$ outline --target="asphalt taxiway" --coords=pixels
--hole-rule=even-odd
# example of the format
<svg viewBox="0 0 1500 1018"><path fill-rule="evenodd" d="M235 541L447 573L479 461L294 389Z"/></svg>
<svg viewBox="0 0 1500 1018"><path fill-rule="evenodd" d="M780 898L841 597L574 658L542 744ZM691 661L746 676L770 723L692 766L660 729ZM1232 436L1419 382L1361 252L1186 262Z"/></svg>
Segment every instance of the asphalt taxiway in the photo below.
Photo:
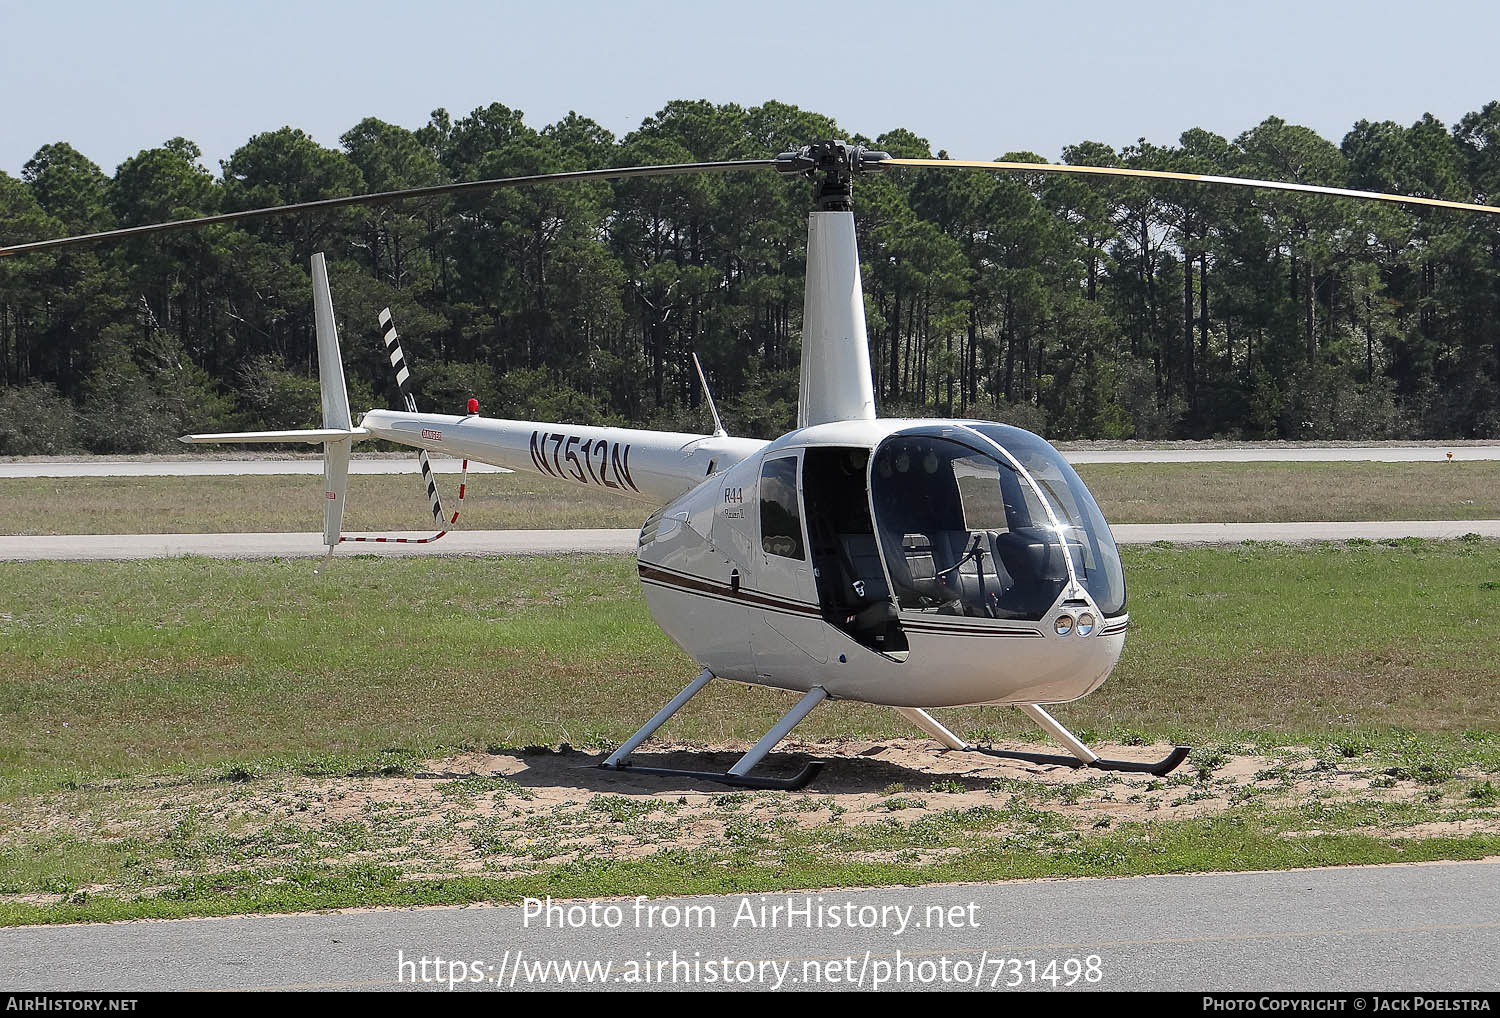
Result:
<svg viewBox="0 0 1500 1018"><path fill-rule="evenodd" d="M124 460L78 458L65 460L26 459L0 463L0 478L81 477L188 477L254 475L322 475L322 458L170 459L141 458ZM397 458L358 458L350 461L350 474L393 474L420 473L415 454ZM449 458L431 458L433 469L440 474L458 474L462 467L462 460ZM469 473L510 473L506 468L471 462Z"/></svg>
<svg viewBox="0 0 1500 1018"><path fill-rule="evenodd" d="M318 558L326 552L319 533L202 533L198 534L0 536L0 561L105 561L197 556L223 559ZM1262 524L1240 523L1124 524L1111 528L1119 544L1169 543L1219 545L1251 541L1306 542L1413 538L1452 539L1471 534L1500 539L1500 520L1464 521L1332 522ZM578 529L574 530L457 530L432 544L350 543L340 546L339 555L375 555L380 557L600 553L634 553L639 537L636 529Z"/></svg>
<svg viewBox="0 0 1500 1018"><path fill-rule="evenodd" d="M0 985L8 990L389 989L459 989L519 990L646 987L660 989L1067 989L1147 990L1346 991L1497 990L1500 981L1500 862L1482 862L765 894L608 902L619 914L584 910L481 906L0 929Z"/></svg>

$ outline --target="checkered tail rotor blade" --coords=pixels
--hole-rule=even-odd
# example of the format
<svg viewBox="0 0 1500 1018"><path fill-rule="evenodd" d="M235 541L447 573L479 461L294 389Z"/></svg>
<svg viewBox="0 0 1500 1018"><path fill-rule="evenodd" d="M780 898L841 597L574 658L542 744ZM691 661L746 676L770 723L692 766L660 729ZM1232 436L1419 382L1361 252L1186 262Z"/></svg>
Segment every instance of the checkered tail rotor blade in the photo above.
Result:
<svg viewBox="0 0 1500 1018"><path fill-rule="evenodd" d="M411 391L410 373L393 319L391 311L388 307L379 312L379 320L386 352L393 370L402 407L409 412L417 412L416 403ZM445 521L440 495L435 480L427 451L419 450L418 454L423 483L430 505L435 525L442 528Z"/></svg>

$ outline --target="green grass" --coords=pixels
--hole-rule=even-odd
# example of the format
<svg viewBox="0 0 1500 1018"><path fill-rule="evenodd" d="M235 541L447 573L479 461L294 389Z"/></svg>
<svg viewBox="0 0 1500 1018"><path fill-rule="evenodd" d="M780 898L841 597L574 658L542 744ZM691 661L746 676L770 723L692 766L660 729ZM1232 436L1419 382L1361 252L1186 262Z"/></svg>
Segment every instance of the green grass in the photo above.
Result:
<svg viewBox="0 0 1500 1018"><path fill-rule="evenodd" d="M0 479L0 535L232 532L302 532L320 529L324 486L320 475L239 475L199 477L103 477ZM457 502L458 476L442 475L438 480L446 512L461 509L459 527L471 529L554 529L638 527L652 507L582 485L569 485L551 478L520 474L470 474L464 503ZM413 458L411 475L352 475L350 481L345 532L431 530L431 515Z"/></svg>
<svg viewBox="0 0 1500 1018"><path fill-rule="evenodd" d="M1452 463L1268 463L1088 464L1078 468L1112 523L1195 522L1283 522L1309 520L1500 519L1500 461ZM314 475L191 477L0 479L0 535L218 532L297 532L318 529L322 508L322 481ZM638 527L650 508L593 488L521 473L472 475L459 526L476 529ZM351 478L346 531L424 530L430 518L416 472L411 475L355 475ZM447 509L456 508L456 477L439 478Z"/></svg>
<svg viewBox="0 0 1500 1018"><path fill-rule="evenodd" d="M1321 832L1308 837L1286 838L1273 819L1249 810L1227 817L1128 825L1099 834L1039 832L1034 838L999 842L937 862L847 862L808 836L784 835L771 862L753 845L678 853L659 853L640 860L579 861L521 877L467 876L422 880L403 879L396 867L303 865L278 870L233 870L190 879L154 895L129 898L75 892L57 904L0 902L0 925L289 912L328 908L518 902L529 895L571 898L753 893L808 888L902 885L1073 876L1111 876L1476 859L1500 854L1500 837L1379 838L1357 833ZM974 840L973 818L939 816L943 841Z"/></svg>
<svg viewBox="0 0 1500 1018"><path fill-rule="evenodd" d="M649 619L628 557L567 556L493 559L343 560L321 578L304 561L238 562L186 559L122 563L8 563L0 566L0 792L11 788L210 767L252 775L289 769L341 773L400 767L414 756L452 746L619 743L651 706L669 698L695 669ZM1125 554L1133 625L1120 666L1101 692L1058 711L1067 722L1088 733L1203 742L1244 740L1246 733L1318 741L1349 737L1389 746L1388 730L1447 734L1500 728L1494 643L1500 606L1500 541L1412 542L1352 546L1129 549ZM752 739L785 707L781 694L723 684L705 690L664 734L704 742ZM887 711L843 703L813 714L799 731L813 737L905 734L908 728ZM1003 735L1027 731L1009 710L951 711L954 723Z"/></svg>
<svg viewBox="0 0 1500 1018"><path fill-rule="evenodd" d="M1500 462L1494 461L1403 463L1347 462L1275 463L1084 464L1078 469L1110 523L1254 522L1422 520L1471 520L1500 518Z"/></svg>
<svg viewBox="0 0 1500 1018"><path fill-rule="evenodd" d="M1500 726L1494 634L1500 621L1500 542L1469 540L1205 548L1145 547L1125 552L1133 625L1120 666L1100 692L1056 712L1086 738L1124 742L1183 741L1199 747L1188 765L1167 781L1107 794L1169 796L1158 821L1070 831L1046 817L1047 804L1102 795L1099 786L996 785L994 810L946 810L943 800L965 786L947 777L884 789L889 829L795 824L744 794L722 795L723 836L701 851L546 863L584 818L648 843L655 826L675 823L668 806L605 794L546 820L527 849L541 871L411 879L387 862L350 865L348 859L451 833L418 830L394 808L311 829L298 819L317 805L296 789L299 776L414 776L425 758L458 749L617 744L694 670L648 619L628 557L407 560L347 558L321 578L303 561L0 564L0 896L41 895L49 901L0 900L0 923L517 898L525 894L679 893L1077 874L1167 872L1495 855L1494 835L1408 837L1405 827L1492 811L1500 778ZM756 738L786 706L783 694L714 683L664 730L661 737L719 744ZM1332 775L1356 767L1374 796L1401 789L1414 802L1267 802L1294 767ZM814 713L797 731L804 738L912 736L890 711L839 702ZM514 810L532 794L504 777L443 779L436 790L457 823L477 809ZM1279 760L1237 795L1231 815L1194 818L1172 814L1218 794L1226 760L1254 750ZM942 719L973 735L1036 738L1011 710L945 711ZM96 825L67 835L21 819L43 808ZM174 818L150 839L123 823L149 806ZM476 848L499 851L511 836L487 821L467 836ZM271 819L233 806L241 790L275 806ZM231 804L217 815L183 805L209 795ZM93 894L92 884L135 888L134 894ZM820 810L815 793L786 800Z"/></svg>

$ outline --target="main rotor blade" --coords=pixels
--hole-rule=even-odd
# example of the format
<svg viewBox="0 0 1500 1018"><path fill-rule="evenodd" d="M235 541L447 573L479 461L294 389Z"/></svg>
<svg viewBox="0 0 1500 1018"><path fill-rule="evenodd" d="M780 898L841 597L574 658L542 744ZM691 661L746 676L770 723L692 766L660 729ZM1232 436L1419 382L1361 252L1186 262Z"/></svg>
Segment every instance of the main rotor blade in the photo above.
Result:
<svg viewBox="0 0 1500 1018"><path fill-rule="evenodd" d="M318 211L363 204L380 204L408 199L476 192L549 183L595 180L612 180L711 172L724 173L774 167L774 160L761 159L612 168L563 172L435 185L369 194L346 196L125 228L91 234L26 243L0 248L0 257L48 250L80 244L268 217L295 212Z"/></svg>
<svg viewBox="0 0 1500 1018"><path fill-rule="evenodd" d="M1376 200L1394 203L1427 206L1493 214L1500 214L1500 207L1414 196L1295 183L1225 176L1127 168L1045 163L963 161L955 160L894 158L881 162L880 167L937 168L959 168L987 170L993 172L1029 172L1130 177L1229 185L1305 193Z"/></svg>

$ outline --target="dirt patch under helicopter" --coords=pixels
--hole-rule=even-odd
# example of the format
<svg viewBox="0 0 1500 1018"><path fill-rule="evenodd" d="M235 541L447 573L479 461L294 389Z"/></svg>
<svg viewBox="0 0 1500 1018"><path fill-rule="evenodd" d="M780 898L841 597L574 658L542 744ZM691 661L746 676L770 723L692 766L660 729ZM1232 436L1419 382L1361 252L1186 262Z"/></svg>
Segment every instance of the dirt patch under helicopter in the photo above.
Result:
<svg viewBox="0 0 1500 1018"><path fill-rule="evenodd" d="M406 879L461 875L521 875L581 861L640 859L660 853L699 853L774 861L795 850L853 862L932 865L987 846L1044 851L1131 826L1254 811L1281 837L1300 838L1334 831L1390 838L1500 833L1500 808L1491 782L1458 773L1439 785L1355 759L1330 761L1294 746L1268 754L1235 754L1231 747L1202 750L1168 778L1036 765L939 748L922 740L786 743L768 767L788 774L814 755L827 764L810 788L799 792L737 790L706 781L600 770L603 754L569 749L466 753L425 761L415 774L384 777L281 777L121 784L18 802L0 810L0 850L18 850L31 838L131 846L132 864L85 887L89 894L159 891L204 873L265 869L268 875L296 866L374 864L396 867ZM636 757L642 765L723 771L743 749L654 743ZM1170 746L1099 747L1115 757L1156 759ZM0 893L0 900L52 902L56 894Z"/></svg>

